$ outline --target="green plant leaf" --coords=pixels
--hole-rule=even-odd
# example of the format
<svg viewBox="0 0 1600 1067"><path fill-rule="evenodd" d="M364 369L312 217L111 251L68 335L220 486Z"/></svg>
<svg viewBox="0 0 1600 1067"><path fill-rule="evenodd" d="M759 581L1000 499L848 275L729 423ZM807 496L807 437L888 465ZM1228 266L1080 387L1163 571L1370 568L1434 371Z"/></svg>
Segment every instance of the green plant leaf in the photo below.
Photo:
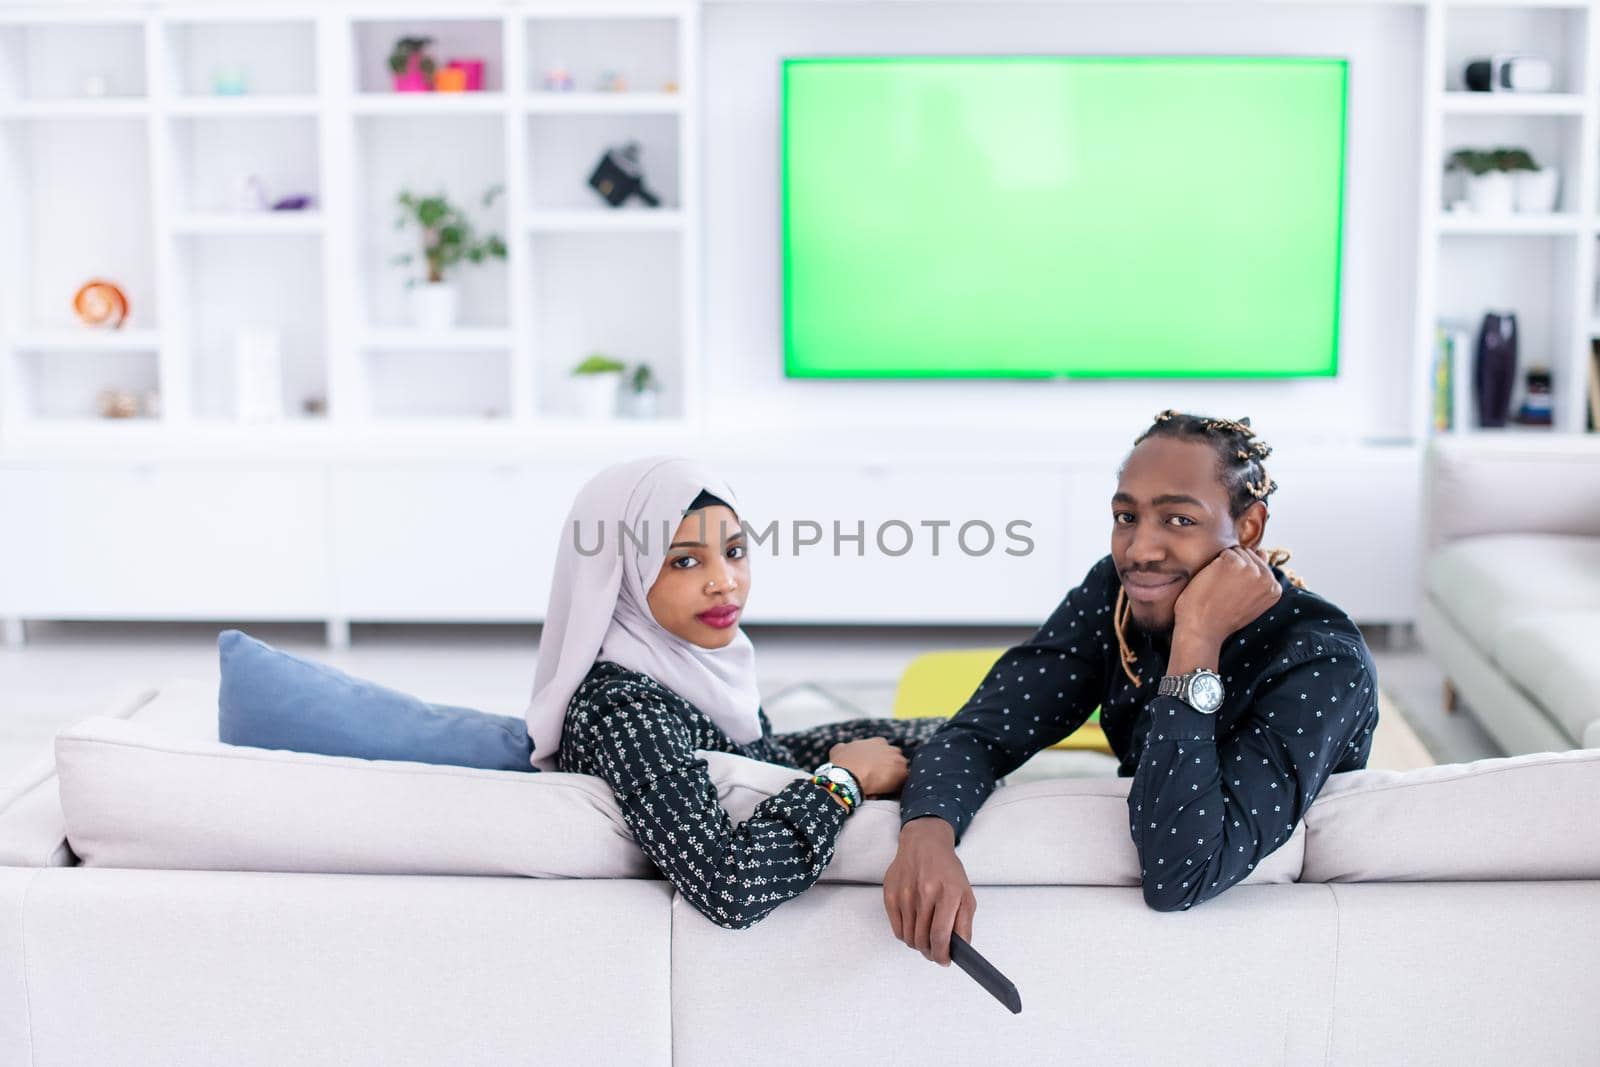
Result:
<svg viewBox="0 0 1600 1067"><path fill-rule="evenodd" d="M572 376L619 372L626 370L626 365L620 361L596 352L589 356L572 369Z"/></svg>

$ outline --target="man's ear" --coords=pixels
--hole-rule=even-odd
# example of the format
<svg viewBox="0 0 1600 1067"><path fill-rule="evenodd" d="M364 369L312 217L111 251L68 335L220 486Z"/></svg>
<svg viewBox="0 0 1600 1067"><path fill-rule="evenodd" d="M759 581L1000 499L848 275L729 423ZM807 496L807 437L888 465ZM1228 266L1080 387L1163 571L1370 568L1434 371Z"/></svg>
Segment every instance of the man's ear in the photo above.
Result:
<svg viewBox="0 0 1600 1067"><path fill-rule="evenodd" d="M1240 544L1244 547L1252 549L1260 548L1264 536L1268 518L1267 506L1259 500L1250 504L1243 515L1236 522L1236 535Z"/></svg>

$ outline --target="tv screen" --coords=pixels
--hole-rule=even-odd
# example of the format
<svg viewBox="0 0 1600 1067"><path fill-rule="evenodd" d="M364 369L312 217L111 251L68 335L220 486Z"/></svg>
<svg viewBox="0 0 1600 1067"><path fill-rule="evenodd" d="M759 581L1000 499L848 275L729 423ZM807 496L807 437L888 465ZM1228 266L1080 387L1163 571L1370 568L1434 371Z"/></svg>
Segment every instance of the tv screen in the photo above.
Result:
<svg viewBox="0 0 1600 1067"><path fill-rule="evenodd" d="M788 376L811 378L990 377L1271 377L1335 375L1337 365L1347 66L1341 59L1177 57L871 57L788 59L783 66L782 187L785 361Z"/></svg>

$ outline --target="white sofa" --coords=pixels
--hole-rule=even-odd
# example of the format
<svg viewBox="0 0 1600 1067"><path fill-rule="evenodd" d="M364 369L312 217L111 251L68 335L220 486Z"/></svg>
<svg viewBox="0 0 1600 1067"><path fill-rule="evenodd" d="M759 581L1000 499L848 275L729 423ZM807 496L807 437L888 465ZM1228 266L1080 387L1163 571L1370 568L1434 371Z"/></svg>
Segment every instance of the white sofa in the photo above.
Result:
<svg viewBox="0 0 1600 1067"><path fill-rule="evenodd" d="M1244 884L1186 914L1146 909L1126 825L1126 780L1087 777L1002 787L984 808L960 847L980 900L974 943L1018 983L1025 1010L1014 1018L958 971L936 968L891 938L877 885L896 844L896 805L871 801L848 823L824 882L745 932L714 927L650 874L601 782L583 776L481 771L238 748L216 742L214 688L178 682L135 694L109 713L65 730L29 782L0 801L0 1063L51 1067L88 1064L788 1064L834 1057L853 1063L1037 1062L1303 1064L1594 1062L1600 1050L1600 752L1571 751L1405 773L1368 771L1334 777L1296 835ZM737 818L793 776L782 768L711 754L723 802Z"/></svg>
<svg viewBox="0 0 1600 1067"><path fill-rule="evenodd" d="M1514 434L1434 438L1428 450L1425 478L1425 565L1418 619L1418 635L1465 704L1507 754L1600 746L1600 436Z"/></svg>

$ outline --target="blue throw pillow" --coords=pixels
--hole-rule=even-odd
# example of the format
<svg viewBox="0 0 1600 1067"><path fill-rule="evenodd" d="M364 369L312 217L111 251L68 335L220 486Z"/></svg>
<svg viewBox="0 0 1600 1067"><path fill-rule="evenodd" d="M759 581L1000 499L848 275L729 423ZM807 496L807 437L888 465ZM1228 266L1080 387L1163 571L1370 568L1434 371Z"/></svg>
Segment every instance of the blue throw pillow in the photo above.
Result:
<svg viewBox="0 0 1600 1067"><path fill-rule="evenodd" d="M225 630L218 637L221 672L219 699L219 737L224 743L332 755L509 770L534 771L525 720L427 702L346 674L336 668L277 650L237 630Z"/></svg>

